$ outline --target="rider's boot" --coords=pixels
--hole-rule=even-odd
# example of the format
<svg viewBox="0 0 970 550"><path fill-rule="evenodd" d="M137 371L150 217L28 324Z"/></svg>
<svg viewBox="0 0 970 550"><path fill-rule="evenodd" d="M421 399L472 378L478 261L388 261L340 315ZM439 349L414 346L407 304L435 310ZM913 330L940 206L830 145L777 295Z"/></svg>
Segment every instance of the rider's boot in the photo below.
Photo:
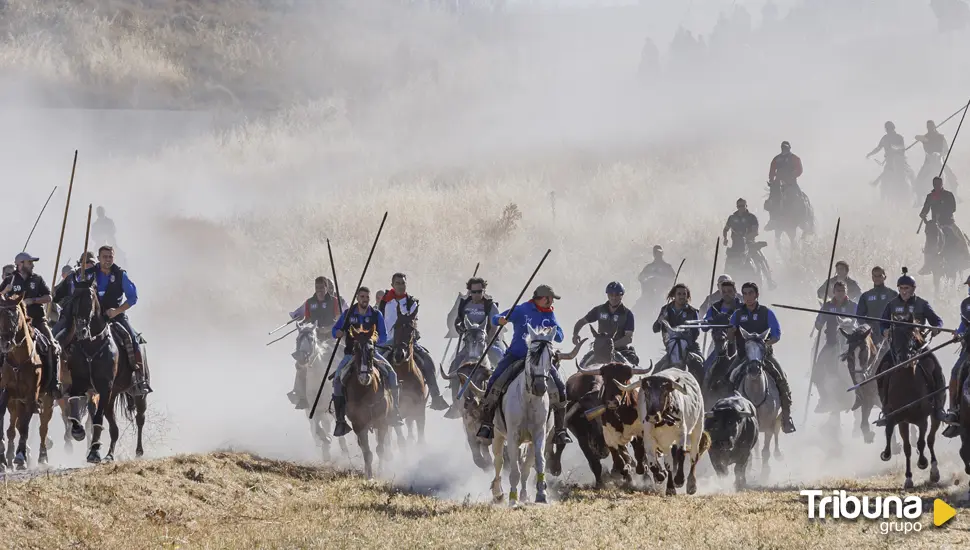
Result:
<svg viewBox="0 0 970 550"><path fill-rule="evenodd" d="M289 393L287 395L297 410L304 410L309 408L309 405L306 399L306 377L307 373L305 369L298 369L295 377L293 390Z"/></svg>
<svg viewBox="0 0 970 550"><path fill-rule="evenodd" d="M334 432L334 437L341 437L351 432L351 428L347 422L345 417L346 413L346 398L342 396L333 396L334 410L336 421Z"/></svg>
<svg viewBox="0 0 970 550"><path fill-rule="evenodd" d="M438 392L431 395L430 409L435 410L446 410L450 408L450 405L445 401L440 392Z"/></svg>
<svg viewBox="0 0 970 550"><path fill-rule="evenodd" d="M573 442L567 431L565 426L566 404L565 402L553 405L554 432L555 432L553 443L562 446Z"/></svg>
<svg viewBox="0 0 970 550"><path fill-rule="evenodd" d="M475 436L487 440L493 439L493 423L494 417L498 404L498 398L494 395L496 390L489 390L486 394L482 401L482 419L481 427Z"/></svg>
<svg viewBox="0 0 970 550"><path fill-rule="evenodd" d="M144 367L142 356L140 349L135 349L134 352L135 365L133 365L133 389L137 395L145 395L153 391L149 384Z"/></svg>
<svg viewBox="0 0 970 550"><path fill-rule="evenodd" d="M389 424L395 427L405 425L399 409L400 387L391 389L392 407L388 416Z"/></svg>

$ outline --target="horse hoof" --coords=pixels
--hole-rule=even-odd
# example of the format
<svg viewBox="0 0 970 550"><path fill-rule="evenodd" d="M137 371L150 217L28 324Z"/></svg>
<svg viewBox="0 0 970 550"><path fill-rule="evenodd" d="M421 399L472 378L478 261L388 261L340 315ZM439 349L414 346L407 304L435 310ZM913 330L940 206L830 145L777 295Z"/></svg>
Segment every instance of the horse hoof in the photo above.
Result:
<svg viewBox="0 0 970 550"><path fill-rule="evenodd" d="M494 495L493 498L493 503L495 504L499 504L505 501L505 496L504 494L500 494L498 495Z"/></svg>
<svg viewBox="0 0 970 550"><path fill-rule="evenodd" d="M546 504L547 502L547 498L545 494L538 494L535 499L535 503L540 504Z"/></svg>
<svg viewBox="0 0 970 550"><path fill-rule="evenodd" d="M888 462L891 458L891 453L889 452L883 451L880 455L880 459L885 462Z"/></svg>
<svg viewBox="0 0 970 550"><path fill-rule="evenodd" d="M47 453L42 451L39 455L38 458L38 464L41 465L47 465L48 463L48 457Z"/></svg>
<svg viewBox="0 0 970 550"><path fill-rule="evenodd" d="M907 477L904 483L904 489L912 489L914 488L914 484L911 477Z"/></svg>
<svg viewBox="0 0 970 550"><path fill-rule="evenodd" d="M676 496L677 492L676 493L676 488L672 487L667 487L665 494L667 496Z"/></svg>
<svg viewBox="0 0 970 550"><path fill-rule="evenodd" d="M930 482L935 484L939 482L941 477L940 473L937 467L935 465L931 468L930 477Z"/></svg>
<svg viewBox="0 0 970 550"><path fill-rule="evenodd" d="M929 465L928 460L926 457L920 457L917 462L917 467L921 470L925 470L928 466Z"/></svg>
<svg viewBox="0 0 970 550"><path fill-rule="evenodd" d="M556 477L560 476L562 472L561 465L555 464L557 465L550 465L549 470L550 475Z"/></svg>
<svg viewBox="0 0 970 550"><path fill-rule="evenodd" d="M864 432L863 435L864 443L869 444L873 443L875 438L875 434L872 432Z"/></svg>
<svg viewBox="0 0 970 550"><path fill-rule="evenodd" d="M87 455L87 462L93 464L100 464L102 460L99 451L93 450Z"/></svg>
<svg viewBox="0 0 970 550"><path fill-rule="evenodd" d="M675 487L680 488L684 486L685 482L685 478L683 474L678 474L674 479L674 483Z"/></svg>
<svg viewBox="0 0 970 550"><path fill-rule="evenodd" d="M144 453L143 449L136 449L135 455L137 459L143 457ZM327 460L329 460L329 454L328 452Z"/></svg>
<svg viewBox="0 0 970 550"><path fill-rule="evenodd" d="M86 431L84 427L80 424L75 424L71 429L71 435L74 440L78 442L84 441L86 438Z"/></svg>

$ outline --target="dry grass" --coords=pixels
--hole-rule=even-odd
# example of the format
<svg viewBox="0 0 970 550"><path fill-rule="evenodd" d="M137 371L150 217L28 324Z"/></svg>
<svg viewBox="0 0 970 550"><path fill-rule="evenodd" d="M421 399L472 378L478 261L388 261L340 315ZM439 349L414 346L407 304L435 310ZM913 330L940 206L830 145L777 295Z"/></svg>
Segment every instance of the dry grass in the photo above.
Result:
<svg viewBox="0 0 970 550"><path fill-rule="evenodd" d="M4 484L0 531L13 547L74 548L295 548L541 548L656 548L865 548L965 546L970 532L962 513L945 528L934 528L929 515L924 513L922 533L881 536L876 522L815 522L807 520L804 499L789 488L729 495L666 498L634 491L610 490L601 493L580 487L563 487L559 502L546 506L508 507L444 501L330 469L264 459L247 454L215 453L206 455L186 455L155 461L122 463ZM867 494L893 494L898 476L859 482L836 479L825 485ZM922 488L917 491L927 505L944 490Z"/></svg>

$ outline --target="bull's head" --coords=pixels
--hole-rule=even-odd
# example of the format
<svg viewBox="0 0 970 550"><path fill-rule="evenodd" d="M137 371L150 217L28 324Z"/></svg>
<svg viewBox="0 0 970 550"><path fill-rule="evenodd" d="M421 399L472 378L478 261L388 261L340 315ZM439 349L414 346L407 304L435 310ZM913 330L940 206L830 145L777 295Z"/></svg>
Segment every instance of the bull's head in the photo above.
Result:
<svg viewBox="0 0 970 550"><path fill-rule="evenodd" d="M648 368L633 367L625 363L613 362L594 368L579 368L579 372L583 375L594 376L602 376L604 383L600 388L600 397L603 406L611 410L618 408L626 399L629 393L622 388L629 386L635 390L638 384L629 382L633 376L648 375L653 371L654 365L652 360Z"/></svg>
<svg viewBox="0 0 970 550"><path fill-rule="evenodd" d="M711 412L705 413L704 428L710 435L713 447L723 450L730 450L735 448L747 419L754 417L753 413L734 401L726 402L735 398L728 398L717 403Z"/></svg>

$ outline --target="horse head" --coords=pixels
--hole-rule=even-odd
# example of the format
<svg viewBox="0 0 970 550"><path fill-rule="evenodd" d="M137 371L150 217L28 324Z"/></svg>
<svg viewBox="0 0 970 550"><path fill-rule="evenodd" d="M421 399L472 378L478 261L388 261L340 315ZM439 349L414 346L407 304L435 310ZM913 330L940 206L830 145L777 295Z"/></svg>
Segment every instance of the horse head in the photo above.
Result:
<svg viewBox="0 0 970 550"><path fill-rule="evenodd" d="M482 356L485 352L487 342L486 327L487 323L483 322L479 324L475 324L467 316L462 320L465 330L461 337L461 351L466 358L477 358Z"/></svg>
<svg viewBox="0 0 970 550"><path fill-rule="evenodd" d="M394 339L392 344L390 361L395 364L400 364L410 361L413 356L413 345L415 337L417 317L419 306L416 307L412 313L406 312L399 303L398 306L398 314L394 326Z"/></svg>
<svg viewBox="0 0 970 550"><path fill-rule="evenodd" d="M292 355L298 365L303 366L307 365L315 357L318 347L319 335L316 327L314 323L297 323L297 329L296 350Z"/></svg>
<svg viewBox="0 0 970 550"><path fill-rule="evenodd" d="M375 352L373 335L377 329L364 330L362 326L356 328L352 326L348 332L353 343L354 355L353 364L357 366L357 379L361 386L371 386L374 382L374 354Z"/></svg>
<svg viewBox="0 0 970 550"><path fill-rule="evenodd" d="M665 351L669 364L683 368L686 364L688 359L688 352L690 345L689 333L684 329L687 327L673 327L665 320L661 320L662 324L665 330L663 336Z"/></svg>
<svg viewBox="0 0 970 550"><path fill-rule="evenodd" d="M13 295L8 297L0 298L0 350L5 354L9 353L20 344L16 340L18 334L22 328L26 331L26 310L23 304L23 295Z"/></svg>
<svg viewBox="0 0 970 550"><path fill-rule="evenodd" d="M894 324L891 328L889 333L891 349L897 362L907 360L917 353L917 351L925 342L923 336L916 327L898 324ZM901 315L894 315L892 320L896 321L913 323L913 319L912 315L906 314Z"/></svg>
<svg viewBox="0 0 970 550"><path fill-rule="evenodd" d="M590 330L594 338L592 346L593 354L589 362L596 364L604 364L614 361L617 357L614 340L616 335L603 332L599 332L590 325Z"/></svg>
<svg viewBox="0 0 970 550"><path fill-rule="evenodd" d="M106 326L97 294L96 286L92 285L90 281L76 282L72 300L74 332L78 340L91 340L99 335Z"/></svg>

